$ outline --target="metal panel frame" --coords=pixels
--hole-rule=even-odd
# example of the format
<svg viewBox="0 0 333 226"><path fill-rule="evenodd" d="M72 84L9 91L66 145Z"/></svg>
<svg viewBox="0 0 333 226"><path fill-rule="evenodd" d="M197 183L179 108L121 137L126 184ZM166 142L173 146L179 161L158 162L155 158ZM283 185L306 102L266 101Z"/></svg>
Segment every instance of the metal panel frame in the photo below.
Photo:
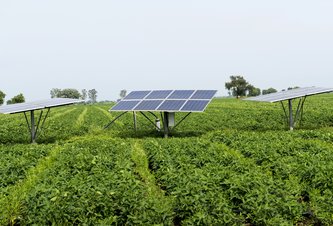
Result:
<svg viewBox="0 0 333 226"><path fill-rule="evenodd" d="M320 94L333 92L333 88L312 87L305 87L303 88L299 88L290 90L282 91L274 93L252 97L244 99L245 100L253 101L268 102L273 103L286 100L300 98L300 97L316 95Z"/></svg>
<svg viewBox="0 0 333 226"><path fill-rule="evenodd" d="M283 109L285 118L290 130L293 130L299 120L300 126L302 122L303 114L304 104L308 96L316 95L333 92L333 88L311 87L303 87L305 88L300 88L268 94L255 97L246 98L245 100L251 101L268 102L273 103L280 102ZM295 116L293 112L292 99L300 99L297 106ZM283 102L283 101L288 101L288 114Z"/></svg>
<svg viewBox="0 0 333 226"><path fill-rule="evenodd" d="M113 112L134 111L140 112L141 111L162 112L166 111L171 112L201 112L205 111L208 106L214 97L214 95L212 98L208 99L192 99L192 98L196 93L198 91L213 91L216 95L217 90L194 90L191 95L187 98L181 99L169 99L169 98L174 92L179 91L184 91L182 90L172 90L166 98L156 99L148 99L147 97L151 94L156 91L171 91L169 90L155 90L147 91L147 90L143 92L150 92L144 98L140 99L126 99L126 97L115 105L108 111ZM186 105L188 101L208 101L207 104L203 110L182 110L185 105ZM183 101L185 100L184 104L178 109L172 110L163 110L159 109L165 102L166 101L178 101ZM135 109L144 101L160 101L162 100L161 104L154 109L145 110ZM114 109L117 105L121 103L127 101L139 101L139 102L134 108L130 109ZM193 91L191 90L183 90L186 91ZM136 92L138 91L134 91L132 92Z"/></svg>
<svg viewBox="0 0 333 226"><path fill-rule="evenodd" d="M7 114L9 114L24 113L24 114L31 138L31 143L35 143L37 138L38 133L41 133L43 127L47 117L48 117L51 108L63 106L83 102L83 100L72 99L66 98L53 98L55 99L46 100L31 102L21 103L17 104L7 105L0 107L0 113ZM41 110L41 112L36 122L35 117L35 111L37 110ZM43 110L47 108L47 112L45 116L43 118ZM26 112L30 112L30 123L29 121ZM25 108L19 108L19 110L14 110L16 107L16 109L21 106L23 107L26 106Z"/></svg>

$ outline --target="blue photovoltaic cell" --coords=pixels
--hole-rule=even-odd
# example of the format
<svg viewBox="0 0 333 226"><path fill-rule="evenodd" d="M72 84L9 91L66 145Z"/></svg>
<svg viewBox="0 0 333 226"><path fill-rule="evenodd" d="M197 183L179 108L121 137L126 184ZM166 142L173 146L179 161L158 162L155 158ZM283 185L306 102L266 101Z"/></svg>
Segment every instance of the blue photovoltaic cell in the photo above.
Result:
<svg viewBox="0 0 333 226"><path fill-rule="evenodd" d="M189 100L184 106L181 110L182 111L204 111L204 110L208 104L209 102L209 100L205 101L207 100Z"/></svg>
<svg viewBox="0 0 333 226"><path fill-rule="evenodd" d="M156 110L156 108L164 101L162 100L145 100L141 102L140 103L134 110L137 111L151 111Z"/></svg>
<svg viewBox="0 0 333 226"><path fill-rule="evenodd" d="M167 98L170 99L186 99L190 98L192 94L193 94L195 90L176 90Z"/></svg>
<svg viewBox="0 0 333 226"><path fill-rule="evenodd" d="M168 97L172 91L173 90L154 90L156 91L152 91L145 99L164 99Z"/></svg>
<svg viewBox="0 0 333 226"><path fill-rule="evenodd" d="M207 99L209 100L213 98L217 91L215 90L198 90L198 92L197 90L191 98L192 99Z"/></svg>
<svg viewBox="0 0 333 226"><path fill-rule="evenodd" d="M206 108L209 101L213 98L217 91L215 90L149 90L151 91L145 90L147 91L133 91L128 94L125 98L113 107L110 111L170 111L170 112L183 111L189 112L192 111L202 111Z"/></svg>
<svg viewBox="0 0 333 226"><path fill-rule="evenodd" d="M133 109L140 101L121 101L118 103L113 107L112 107L111 111L129 111Z"/></svg>
<svg viewBox="0 0 333 226"><path fill-rule="evenodd" d="M151 91L134 91L130 93L123 99L129 100L127 99L142 99L146 97Z"/></svg>
<svg viewBox="0 0 333 226"><path fill-rule="evenodd" d="M180 109L186 101L187 100L165 100L162 105L158 108L158 110L163 111L179 111Z"/></svg>

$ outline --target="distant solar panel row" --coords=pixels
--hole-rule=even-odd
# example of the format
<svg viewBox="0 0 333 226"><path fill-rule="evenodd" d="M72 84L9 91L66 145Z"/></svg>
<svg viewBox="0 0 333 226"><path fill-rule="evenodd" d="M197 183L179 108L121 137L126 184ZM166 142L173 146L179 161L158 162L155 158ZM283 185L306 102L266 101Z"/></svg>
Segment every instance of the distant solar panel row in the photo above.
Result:
<svg viewBox="0 0 333 226"><path fill-rule="evenodd" d="M154 90L152 91L133 91L128 95L121 101L114 106L110 111L167 111L174 112L178 111L187 112L191 112L196 111L200 112L204 111L207 106L216 93L216 90Z"/></svg>
<svg viewBox="0 0 333 226"><path fill-rule="evenodd" d="M82 100L65 98L54 98L54 99L38 101L23 103L14 104L2 106L0 108L0 113L7 114L11 114L25 112L33 110L39 110L41 109L54 107L67 105L82 102Z"/></svg>
<svg viewBox="0 0 333 226"><path fill-rule="evenodd" d="M259 101L266 102L270 102L272 103L280 101L293 99L301 97L313 95L317 94L333 92L333 88L312 87L306 87L304 88L297 88L295 89L268 94L255 97L247 98L244 100Z"/></svg>

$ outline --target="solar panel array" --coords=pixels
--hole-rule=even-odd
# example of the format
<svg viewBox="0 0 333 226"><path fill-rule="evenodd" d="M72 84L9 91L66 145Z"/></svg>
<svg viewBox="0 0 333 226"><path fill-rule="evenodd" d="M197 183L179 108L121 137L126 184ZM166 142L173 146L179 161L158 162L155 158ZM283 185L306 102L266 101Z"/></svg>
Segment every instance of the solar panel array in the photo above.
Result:
<svg viewBox="0 0 333 226"><path fill-rule="evenodd" d="M122 100L112 107L110 111L145 111L178 112L200 112L204 111L216 93L216 90L154 90L150 91L133 91L130 93Z"/></svg>
<svg viewBox="0 0 333 226"><path fill-rule="evenodd" d="M54 107L67 105L82 102L82 100L66 98L55 98L53 99L45 100L30 102L14 104L2 106L0 108L0 113L7 114L11 114L25 112L35 110L39 110L41 109Z"/></svg>
<svg viewBox="0 0 333 226"><path fill-rule="evenodd" d="M275 102L287 100L308 96L325 93L333 92L333 88L312 87L307 87L303 88L298 88L290 90L273 93L254 97L246 98L245 100L268 102L274 103Z"/></svg>

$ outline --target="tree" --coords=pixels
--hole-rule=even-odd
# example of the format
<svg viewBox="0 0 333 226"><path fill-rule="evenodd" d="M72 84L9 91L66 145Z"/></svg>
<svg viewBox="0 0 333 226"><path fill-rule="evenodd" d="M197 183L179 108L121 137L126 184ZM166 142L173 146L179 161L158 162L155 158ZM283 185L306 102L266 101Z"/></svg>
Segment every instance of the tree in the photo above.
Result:
<svg viewBox="0 0 333 226"><path fill-rule="evenodd" d="M81 94L82 92L81 96L82 100L86 100L87 96L87 90L86 89L82 89Z"/></svg>
<svg viewBox="0 0 333 226"><path fill-rule="evenodd" d="M293 87L288 87L287 91L288 90L290 90L300 88L297 86Z"/></svg>
<svg viewBox="0 0 333 226"><path fill-rule="evenodd" d="M92 103L95 103L97 100L97 91L94 89L90 90L89 89L88 94L89 98Z"/></svg>
<svg viewBox="0 0 333 226"><path fill-rule="evenodd" d="M120 98L123 99L127 94L127 90L124 89L120 91Z"/></svg>
<svg viewBox="0 0 333 226"><path fill-rule="evenodd" d="M7 94L3 93L0 89L0 104L1 106L4 102L4 99L6 95Z"/></svg>
<svg viewBox="0 0 333 226"><path fill-rule="evenodd" d="M241 96L245 96L248 89L249 83L242 77L244 76L230 76L230 82L226 82L225 84L225 88L233 93L232 94L232 95L237 97Z"/></svg>
<svg viewBox="0 0 333 226"><path fill-rule="evenodd" d="M252 85L248 85L248 96L258 96L262 93L261 92L260 88L257 88Z"/></svg>
<svg viewBox="0 0 333 226"><path fill-rule="evenodd" d="M65 98L69 98L78 99L82 96L81 95L78 90L74 89L69 88L65 89L61 90L61 91L57 97Z"/></svg>
<svg viewBox="0 0 333 226"><path fill-rule="evenodd" d="M77 89L67 88L62 90L58 88L54 88L50 91L51 97L52 98L69 98L78 99L82 96L81 95Z"/></svg>
<svg viewBox="0 0 333 226"><path fill-rule="evenodd" d="M276 93L277 91L277 90L273 88L268 88L270 89L264 90L262 92L263 96L264 95L272 93Z"/></svg>
<svg viewBox="0 0 333 226"><path fill-rule="evenodd" d="M7 101L7 104L24 103L25 102L25 98L23 94L21 93L15 96L11 99Z"/></svg>
<svg viewBox="0 0 333 226"><path fill-rule="evenodd" d="M54 89L51 89L50 93L51 97L52 98L59 97L61 92L61 89L56 88L52 88Z"/></svg>

